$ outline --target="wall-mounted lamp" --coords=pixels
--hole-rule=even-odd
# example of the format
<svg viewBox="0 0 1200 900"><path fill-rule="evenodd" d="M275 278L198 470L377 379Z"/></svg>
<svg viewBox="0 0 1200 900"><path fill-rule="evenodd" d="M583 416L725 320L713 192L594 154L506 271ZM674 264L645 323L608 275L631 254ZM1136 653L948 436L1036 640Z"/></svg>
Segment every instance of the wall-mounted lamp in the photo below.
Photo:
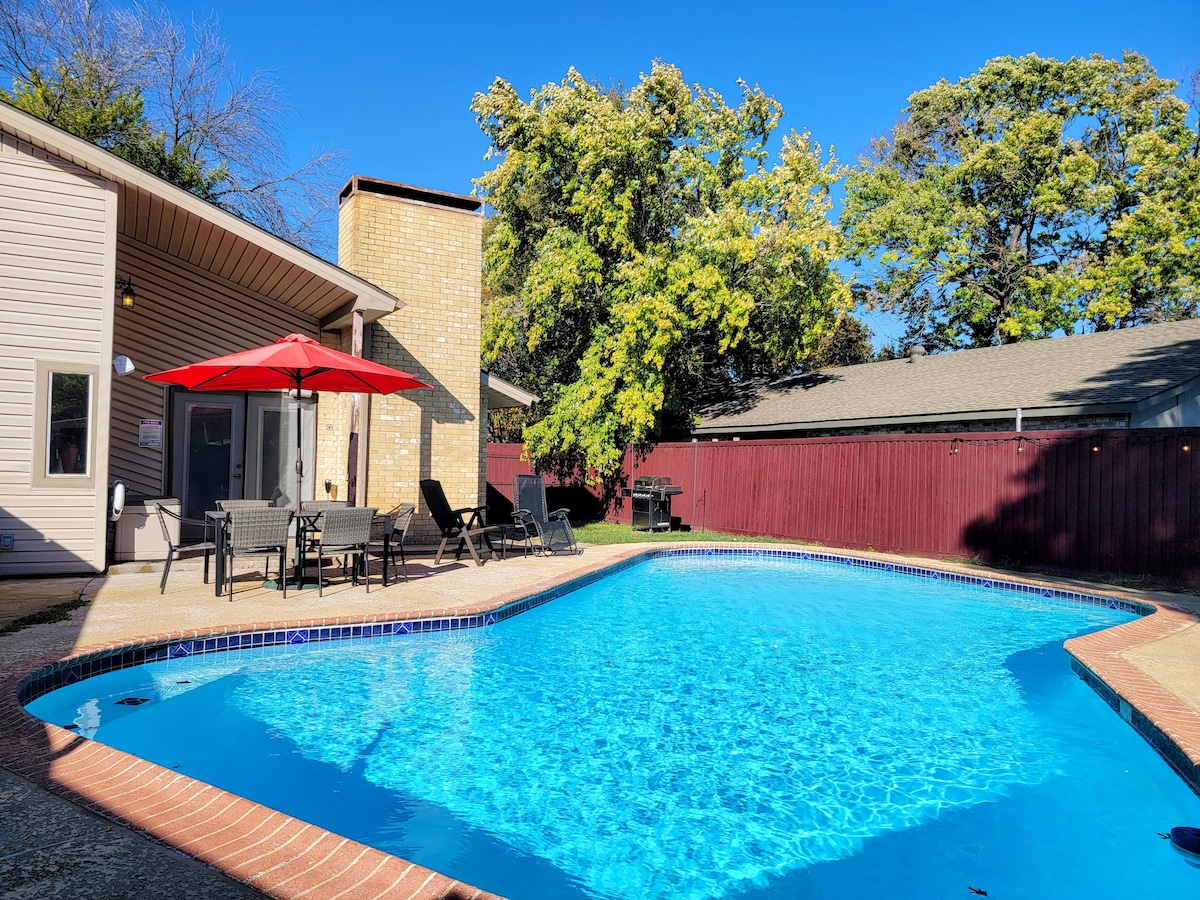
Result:
<svg viewBox="0 0 1200 900"><path fill-rule="evenodd" d="M123 278L119 276L116 279L116 285L120 292L120 300L122 308L127 309L133 309L135 304L136 295L131 278Z"/></svg>
<svg viewBox="0 0 1200 900"><path fill-rule="evenodd" d="M126 356L122 355L114 356L113 363L114 372L119 376L131 374L135 369L135 364Z"/></svg>
<svg viewBox="0 0 1200 900"><path fill-rule="evenodd" d="M1190 452L1191 448L1190 442L1182 444L1182 450L1185 452Z"/></svg>
<svg viewBox="0 0 1200 900"><path fill-rule="evenodd" d="M1092 447L1091 448L1092 452L1099 452L1100 448L1098 441L1097 443L1093 443Z"/></svg>

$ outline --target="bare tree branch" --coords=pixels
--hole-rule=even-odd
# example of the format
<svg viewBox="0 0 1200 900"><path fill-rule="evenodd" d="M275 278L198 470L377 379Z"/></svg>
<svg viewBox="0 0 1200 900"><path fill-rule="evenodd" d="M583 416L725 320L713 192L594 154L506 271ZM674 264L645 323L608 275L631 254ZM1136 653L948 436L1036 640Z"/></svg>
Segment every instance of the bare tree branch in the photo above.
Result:
<svg viewBox="0 0 1200 900"><path fill-rule="evenodd" d="M342 152L321 148L299 167L292 164L282 136L289 110L274 71L259 70L246 77L239 76L214 14L186 25L155 0L120 8L105 0L6 0L0 7L0 72L19 89L38 73L65 72L73 76L86 68L92 80L108 96L136 90L143 99L147 139L162 141L163 153L180 155L204 177L205 196L236 214L306 248L327 254L334 248L332 223Z"/></svg>

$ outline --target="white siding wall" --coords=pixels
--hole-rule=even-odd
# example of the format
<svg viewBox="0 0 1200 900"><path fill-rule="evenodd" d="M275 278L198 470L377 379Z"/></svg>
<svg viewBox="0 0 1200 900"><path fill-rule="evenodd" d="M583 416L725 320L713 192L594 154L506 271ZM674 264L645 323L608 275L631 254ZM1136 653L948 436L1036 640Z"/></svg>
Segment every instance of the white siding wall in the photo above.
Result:
<svg viewBox="0 0 1200 900"><path fill-rule="evenodd" d="M109 410L117 198L115 185L7 135L0 135L0 532L15 532L15 549L0 552L0 576L95 571L105 566ZM34 487L36 470L45 460L34 459L36 374L39 361L96 367L90 449L92 478L88 487Z"/></svg>
<svg viewBox="0 0 1200 900"><path fill-rule="evenodd" d="M1193 379L1183 385L1181 391L1145 401L1131 417L1130 427L1200 427L1200 379Z"/></svg>

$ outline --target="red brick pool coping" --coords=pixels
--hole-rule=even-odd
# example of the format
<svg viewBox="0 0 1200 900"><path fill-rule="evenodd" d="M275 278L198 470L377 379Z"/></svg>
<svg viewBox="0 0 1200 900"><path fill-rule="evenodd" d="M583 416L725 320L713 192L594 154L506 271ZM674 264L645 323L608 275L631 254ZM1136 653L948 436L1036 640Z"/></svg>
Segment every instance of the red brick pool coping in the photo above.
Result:
<svg viewBox="0 0 1200 900"><path fill-rule="evenodd" d="M272 621L142 636L138 639L78 648L67 656L51 655L23 662L17 670L0 671L0 765L103 816L130 827L278 900L367 900L372 897L415 900L491 900L491 894L178 773L34 718L18 703L18 689L25 678L51 664L110 651L252 631L287 630L480 615L640 556L672 548L748 549L747 545L669 544L637 547L546 581L499 595L484 603L395 613ZM1200 714L1120 655L1127 650L1176 633L1200 620L1200 602L1152 600L1138 593L1074 584L1071 589L1154 606L1154 614L1066 642L1067 651L1117 699L1124 700L1178 749L1178 759L1158 748L1177 769L1190 764L1193 777L1183 776L1195 788L1200 767ZM995 572L998 580L1048 587L1061 587L1063 583ZM979 577L981 569L921 560L920 566ZM898 558L877 554L821 549L838 556L896 562ZM800 551L796 546L759 544L755 548Z"/></svg>

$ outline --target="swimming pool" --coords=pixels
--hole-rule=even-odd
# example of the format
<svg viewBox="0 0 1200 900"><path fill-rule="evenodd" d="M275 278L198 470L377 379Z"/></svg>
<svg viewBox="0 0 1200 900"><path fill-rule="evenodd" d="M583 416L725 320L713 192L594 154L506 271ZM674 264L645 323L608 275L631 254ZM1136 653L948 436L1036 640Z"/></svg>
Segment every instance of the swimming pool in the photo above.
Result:
<svg viewBox="0 0 1200 900"><path fill-rule="evenodd" d="M512 897L684 897L965 896L968 885L1002 897L1123 897L1152 892L1195 893L1200 872L1186 868L1155 833L1200 821L1200 801L1142 740L1070 671L1061 640L1126 620L1131 613L1013 592L808 560L719 556L652 559L494 627L445 633L218 653L120 670L47 694L28 706L42 718L463 880Z"/></svg>

